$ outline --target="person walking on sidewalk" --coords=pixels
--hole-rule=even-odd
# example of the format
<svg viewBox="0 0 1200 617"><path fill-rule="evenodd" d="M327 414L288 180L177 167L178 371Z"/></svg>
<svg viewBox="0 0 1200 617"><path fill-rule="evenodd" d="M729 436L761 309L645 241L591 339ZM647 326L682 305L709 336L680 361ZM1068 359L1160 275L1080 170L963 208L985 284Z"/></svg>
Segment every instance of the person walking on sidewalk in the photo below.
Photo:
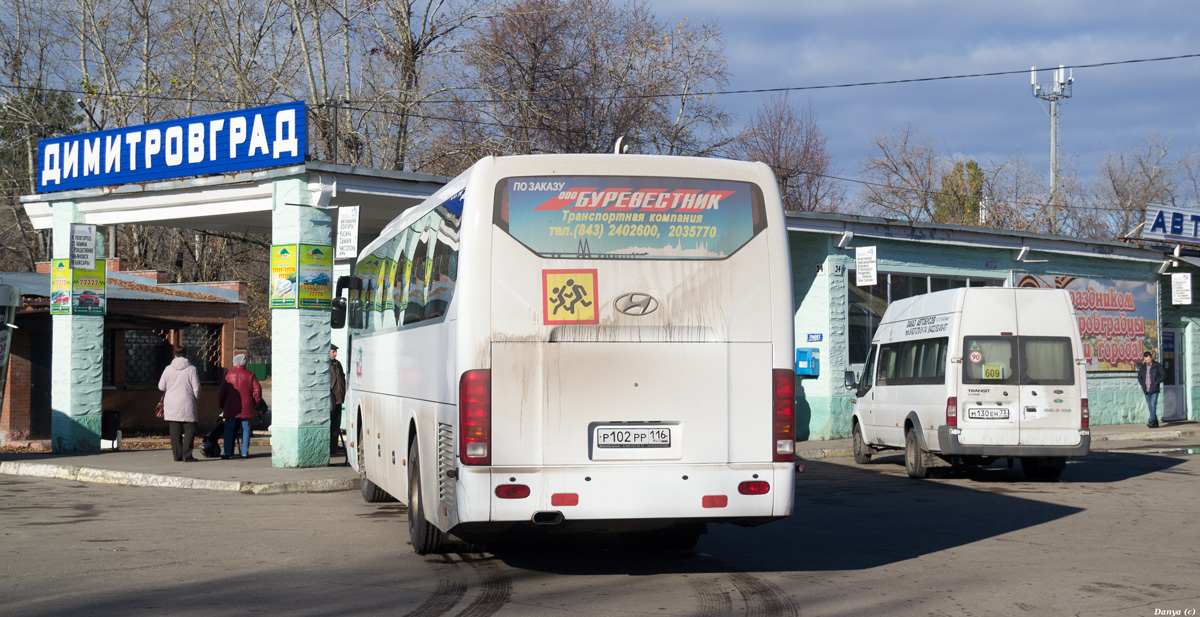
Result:
<svg viewBox="0 0 1200 617"><path fill-rule="evenodd" d="M181 347L175 347L173 360L164 370L158 384L159 390L164 392L163 399L163 419L168 422L173 459L178 462L196 462L192 454L197 423L197 400L201 390L197 369L187 360L185 350Z"/></svg>
<svg viewBox="0 0 1200 617"><path fill-rule="evenodd" d="M338 451L338 439L340 431L342 409L347 387L345 374L342 365L337 359L338 346L331 344L330 358L331 395L330 416L330 457L336 455Z"/></svg>
<svg viewBox="0 0 1200 617"><path fill-rule="evenodd" d="M248 458L251 435L251 422L255 418L257 405L262 401L261 386L256 376L246 368L246 355L238 354L233 357L233 369L227 372L218 392L218 404L221 408L225 419L224 444L222 459L228 459L232 455L235 431L240 426L242 430L241 455L243 459Z"/></svg>
<svg viewBox="0 0 1200 617"><path fill-rule="evenodd" d="M1159 425L1156 412L1159 393L1166 376L1163 366L1154 360L1154 352L1146 351L1143 357L1143 361L1138 371L1138 381L1144 393L1149 409L1149 417L1148 428L1157 428Z"/></svg>

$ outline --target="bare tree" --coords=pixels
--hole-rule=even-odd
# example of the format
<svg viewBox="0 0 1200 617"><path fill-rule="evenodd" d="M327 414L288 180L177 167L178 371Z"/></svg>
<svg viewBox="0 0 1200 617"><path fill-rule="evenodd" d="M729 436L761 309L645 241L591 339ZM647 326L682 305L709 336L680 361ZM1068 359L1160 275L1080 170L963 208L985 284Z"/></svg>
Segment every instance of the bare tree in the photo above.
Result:
<svg viewBox="0 0 1200 617"><path fill-rule="evenodd" d="M860 163L860 173L866 183L861 198L866 208L881 216L909 221L933 221L935 206L934 197L946 168L933 143L926 135L909 124L902 130L877 136L872 145L873 154Z"/></svg>
<svg viewBox="0 0 1200 617"><path fill-rule="evenodd" d="M782 194L785 210L812 212L838 212L845 198L844 186L834 177L838 172L833 165L833 158L827 149L825 136L818 125L810 104L800 108L793 107L786 94L769 99L752 115L738 141L741 158L763 162L772 168Z"/></svg>
<svg viewBox="0 0 1200 617"><path fill-rule="evenodd" d="M1143 221L1147 204L1172 204L1175 200L1178 188L1182 188L1180 176L1187 173L1181 161L1172 161L1169 156L1170 140L1162 136L1151 136L1122 152L1107 154L1100 165L1091 194L1091 202L1097 210L1096 222L1101 227L1097 230L1101 237L1113 238L1120 237L1133 230Z"/></svg>
<svg viewBox="0 0 1200 617"><path fill-rule="evenodd" d="M713 154L730 140L723 134L731 118L706 93L721 86L727 79L720 32L712 23L693 28L686 21L663 26L643 2L631 2L620 7L608 0L518 0L507 5L502 16L483 22L464 45L464 82L470 86L438 110L438 116L455 119L443 122L434 140L469 160L488 153L607 152L618 137L628 137L637 152L691 155ZM454 142L455 135L482 138L472 143Z"/></svg>

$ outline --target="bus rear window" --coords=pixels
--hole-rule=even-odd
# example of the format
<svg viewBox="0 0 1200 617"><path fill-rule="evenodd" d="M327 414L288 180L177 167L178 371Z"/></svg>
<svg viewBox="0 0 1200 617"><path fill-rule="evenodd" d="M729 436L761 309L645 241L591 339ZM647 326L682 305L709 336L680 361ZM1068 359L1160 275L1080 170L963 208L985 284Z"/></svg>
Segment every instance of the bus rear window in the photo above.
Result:
<svg viewBox="0 0 1200 617"><path fill-rule="evenodd" d="M733 254L765 227L762 191L752 183L722 180L649 177L552 176L508 178L497 184L495 222L502 230L540 256L549 258L626 259L722 259Z"/></svg>

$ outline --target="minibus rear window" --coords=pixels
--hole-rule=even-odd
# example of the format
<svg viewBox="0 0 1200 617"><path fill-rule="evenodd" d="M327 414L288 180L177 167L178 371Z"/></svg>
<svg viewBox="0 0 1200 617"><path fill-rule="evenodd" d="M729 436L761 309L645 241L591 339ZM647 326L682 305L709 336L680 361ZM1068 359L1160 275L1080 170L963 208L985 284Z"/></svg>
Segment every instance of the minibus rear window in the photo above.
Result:
<svg viewBox="0 0 1200 617"><path fill-rule="evenodd" d="M963 384L1030 385L1073 385L1075 381L1071 340L1066 337L964 337Z"/></svg>
<svg viewBox="0 0 1200 617"><path fill-rule="evenodd" d="M1014 385L1018 383L1016 347L1016 337L1006 336L972 337L964 337L963 378L963 384Z"/></svg>
<svg viewBox="0 0 1200 617"><path fill-rule="evenodd" d="M1074 362L1071 341L1068 337L1020 337L1021 361L1021 383L1027 385L1074 385Z"/></svg>
<svg viewBox="0 0 1200 617"><path fill-rule="evenodd" d="M541 257L585 259L677 259L700 260L724 259L737 251L765 227L762 190L752 183L716 179L596 176L510 177L497 183L495 224Z"/></svg>

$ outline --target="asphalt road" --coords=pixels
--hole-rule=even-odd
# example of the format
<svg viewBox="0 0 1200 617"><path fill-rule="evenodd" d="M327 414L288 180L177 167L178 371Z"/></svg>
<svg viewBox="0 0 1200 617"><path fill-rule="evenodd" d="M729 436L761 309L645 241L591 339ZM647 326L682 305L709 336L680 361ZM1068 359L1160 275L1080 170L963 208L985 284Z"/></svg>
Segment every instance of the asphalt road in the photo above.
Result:
<svg viewBox="0 0 1200 617"><path fill-rule="evenodd" d="M356 492L260 496L208 491L97 485L0 475L0 614L29 616L92 615L388 615L453 616L808 615L1163 615L1200 609L1199 446L1169 445L1165 453L1097 452L1069 465L1060 482L1035 483L1002 466L925 481L907 480L900 457L883 457L863 468L844 458L808 461L797 479L796 513L790 519L758 528L713 527L693 552L646 552L622 549L611 538L552 539L490 553L424 557L414 555L406 541L406 511L397 504L366 504Z"/></svg>

